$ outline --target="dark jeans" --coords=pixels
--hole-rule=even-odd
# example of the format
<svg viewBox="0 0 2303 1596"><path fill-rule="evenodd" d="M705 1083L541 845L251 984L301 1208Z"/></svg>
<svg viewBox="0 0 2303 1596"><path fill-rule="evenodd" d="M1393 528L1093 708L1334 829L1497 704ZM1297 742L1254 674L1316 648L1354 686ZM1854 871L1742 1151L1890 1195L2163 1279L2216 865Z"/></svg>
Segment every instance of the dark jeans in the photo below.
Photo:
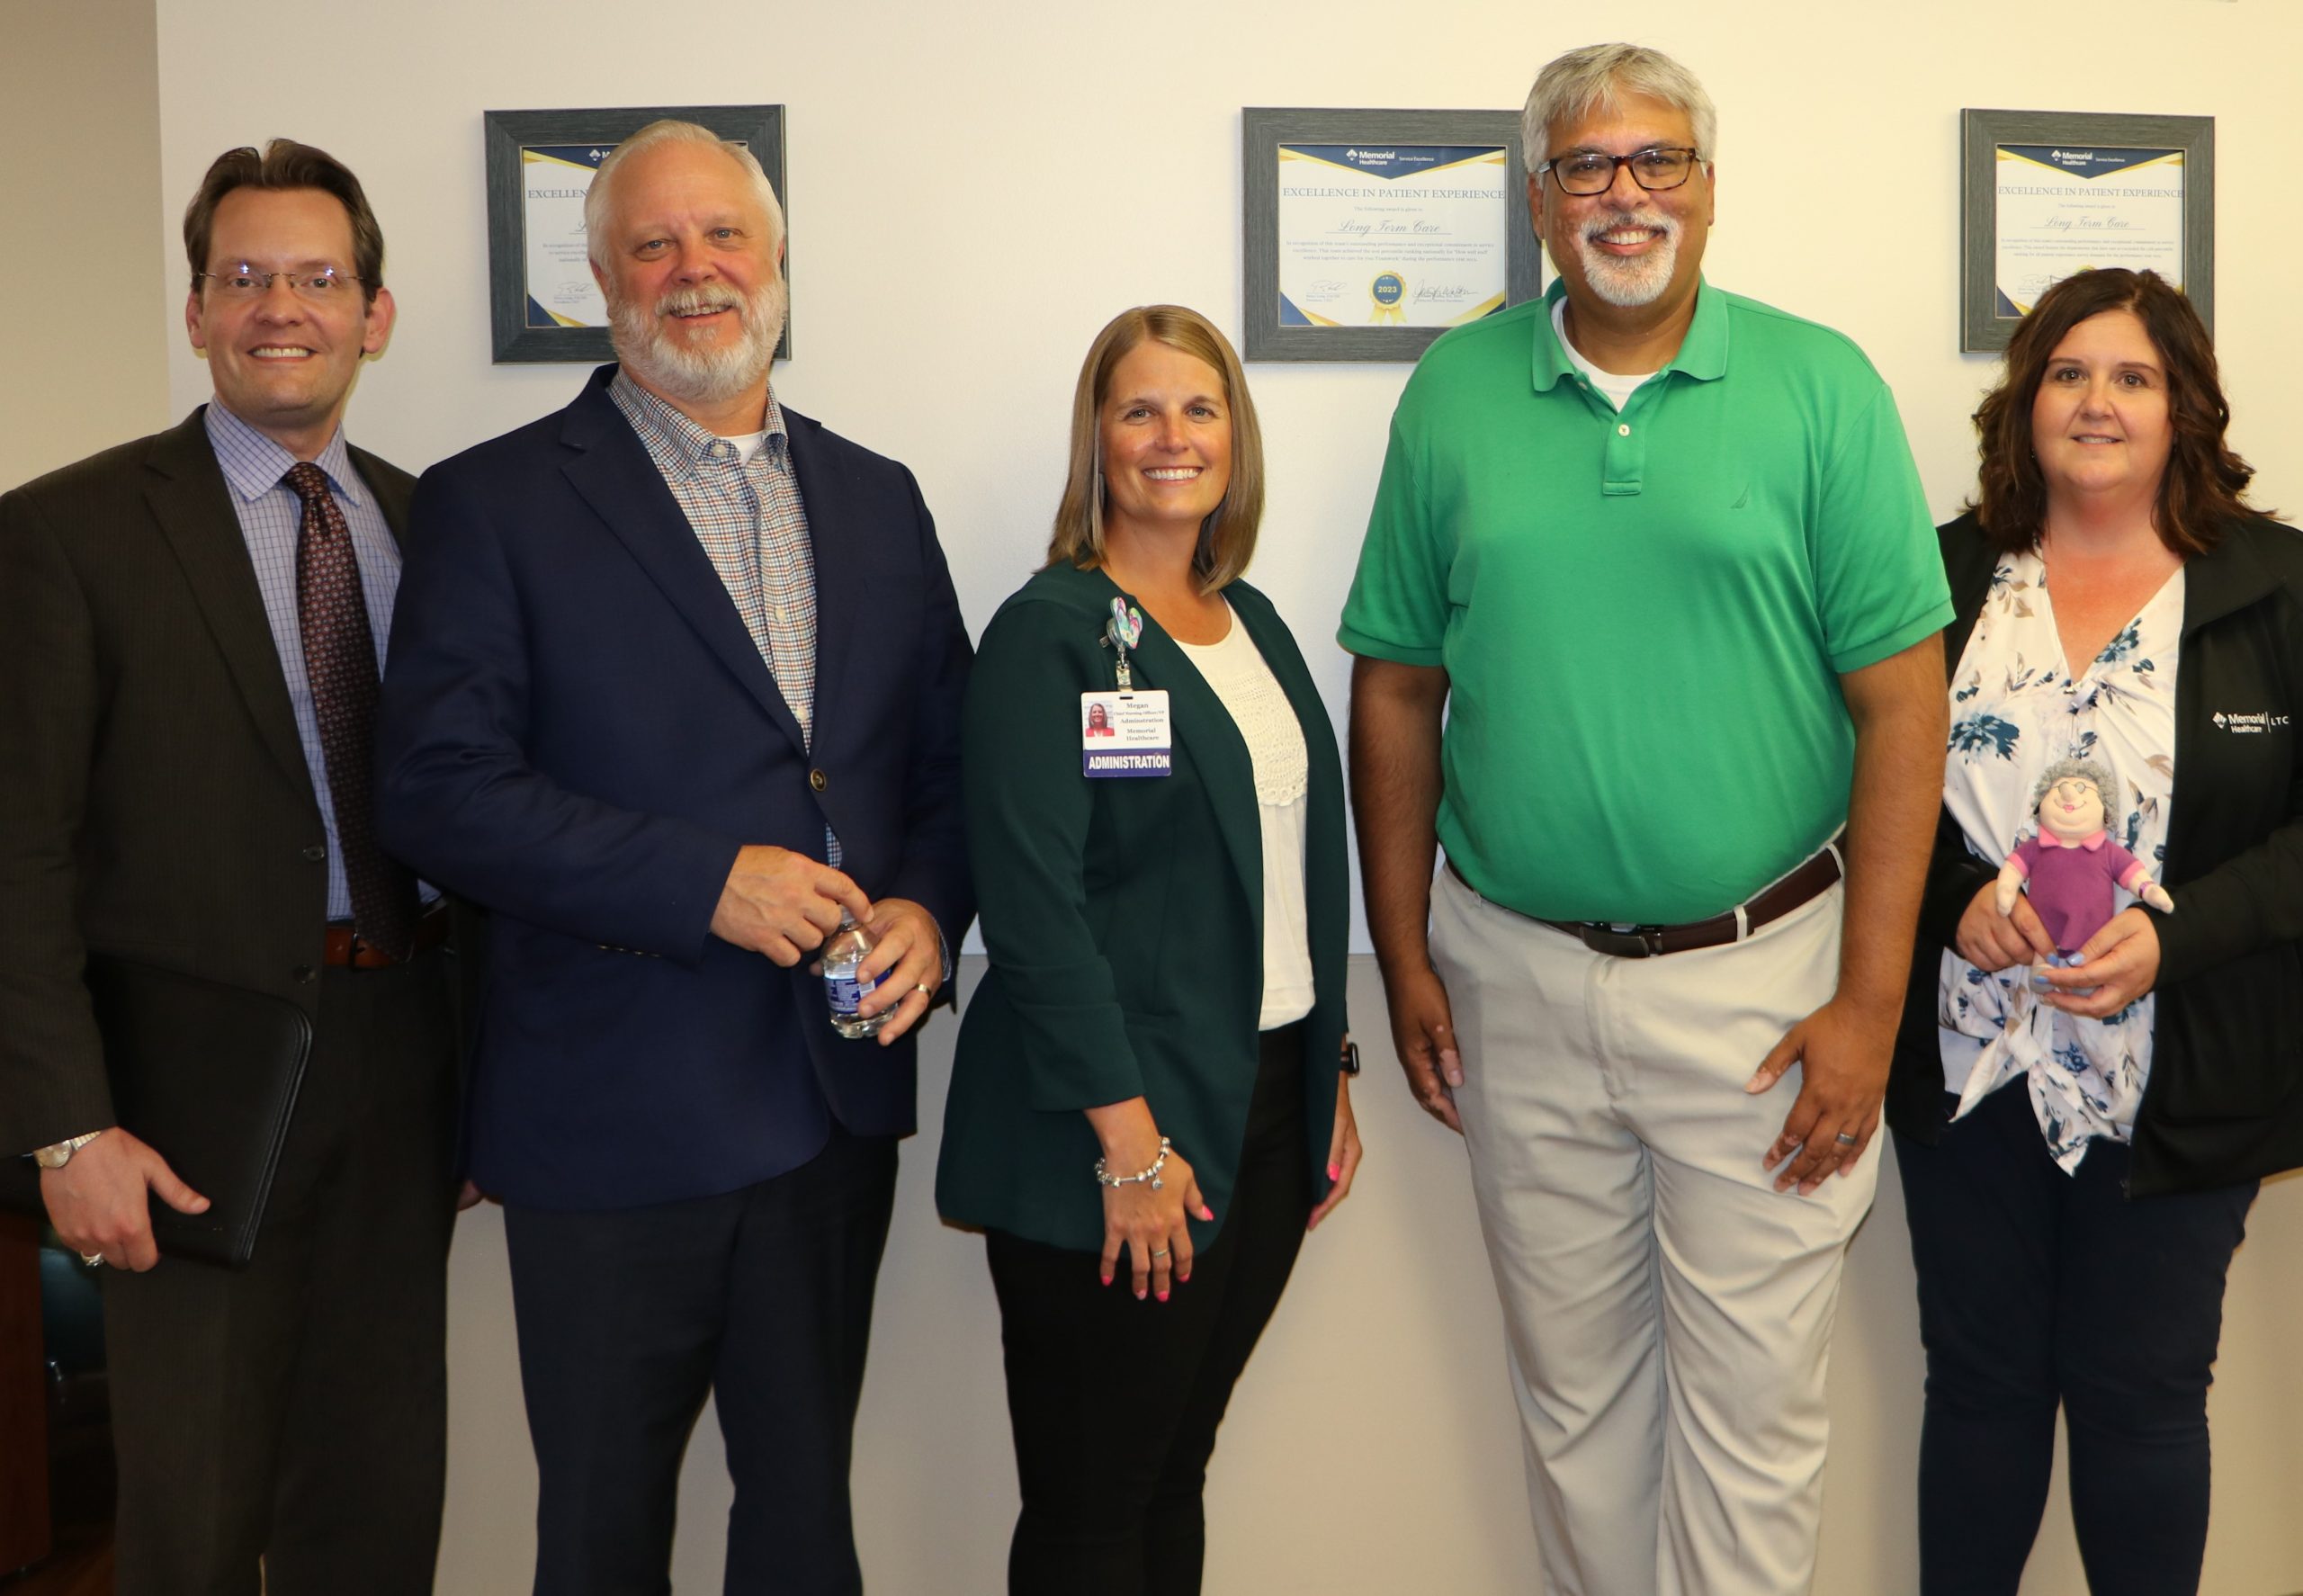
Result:
<svg viewBox="0 0 2303 1596"><path fill-rule="evenodd" d="M1007 1385L1023 1504L1010 1550L1010 1596L1191 1596L1200 1591L1205 1535L1202 1499L1205 1466L1233 1387L1277 1302L1300 1250L1309 1210L1302 1026L1266 1033L1238 1181L1214 1243L1197 1253L1190 1281L1176 1286L1168 1303L1134 1298L1123 1271L1109 1287L1100 1285L1098 1257L990 1232L987 1254L1002 1313Z"/></svg>
<svg viewBox="0 0 2303 1596"><path fill-rule="evenodd" d="M671 1590L668 1574L680 1464L706 1394L713 1396L736 1493L729 1517L724 1589L730 1595L851 1596L863 1589L849 1509L849 1465L876 1278L891 1218L897 1164L894 1138L851 1136L835 1124L826 1148L802 1168L732 1193L629 1210L565 1212L505 1206L524 1393L539 1473L535 1596L661 1596Z"/></svg>
<svg viewBox="0 0 2303 1596"><path fill-rule="evenodd" d="M1898 1134L1895 1143L1908 1212L1928 1368L1919 1477L1922 1596L2015 1596L2048 1496L2057 1404L2067 1421L2071 1503L2080 1547L2093 1596L2190 1596L2198 1587L2208 1523L2210 1462L2205 1402L2219 1335L2224 1283L2258 1184L2128 1199L2128 1147L2097 1140L2070 1177L2049 1159L2021 1080L1996 1091L1930 1147Z"/></svg>

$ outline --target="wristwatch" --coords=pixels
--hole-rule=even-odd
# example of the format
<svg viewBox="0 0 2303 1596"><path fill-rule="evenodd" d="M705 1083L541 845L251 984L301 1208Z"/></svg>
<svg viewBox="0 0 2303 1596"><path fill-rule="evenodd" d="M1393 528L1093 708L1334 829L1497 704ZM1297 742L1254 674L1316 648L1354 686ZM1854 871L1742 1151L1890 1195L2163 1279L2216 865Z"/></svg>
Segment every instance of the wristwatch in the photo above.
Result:
<svg viewBox="0 0 2303 1596"><path fill-rule="evenodd" d="M104 1133L101 1130L76 1136L36 1150L31 1156L38 1166L44 1170L58 1170L66 1166L76 1152L95 1140Z"/></svg>

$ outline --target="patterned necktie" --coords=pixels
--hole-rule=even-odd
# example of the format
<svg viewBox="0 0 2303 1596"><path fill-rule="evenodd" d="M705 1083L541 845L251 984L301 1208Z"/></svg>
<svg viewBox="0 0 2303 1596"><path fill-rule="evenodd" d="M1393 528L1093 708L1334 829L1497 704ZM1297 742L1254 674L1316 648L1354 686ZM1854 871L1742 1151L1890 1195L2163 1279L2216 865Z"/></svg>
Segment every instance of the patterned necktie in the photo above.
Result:
<svg viewBox="0 0 2303 1596"><path fill-rule="evenodd" d="M297 597L300 634L357 936L394 957L405 957L411 949L417 907L412 874L385 857L376 844L372 822L373 725L380 688L372 637L350 530L319 467L300 462L283 479L303 503L297 562Z"/></svg>

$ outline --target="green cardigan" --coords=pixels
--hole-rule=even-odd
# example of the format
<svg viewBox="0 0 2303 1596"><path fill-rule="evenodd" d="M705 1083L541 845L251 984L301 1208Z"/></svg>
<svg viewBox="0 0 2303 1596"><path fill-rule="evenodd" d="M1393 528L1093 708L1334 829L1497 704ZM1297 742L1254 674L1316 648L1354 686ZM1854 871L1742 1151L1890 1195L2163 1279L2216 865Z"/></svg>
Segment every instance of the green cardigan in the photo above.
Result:
<svg viewBox="0 0 2303 1596"><path fill-rule="evenodd" d="M945 1218L1072 1250L1099 1251L1104 1233L1100 1191L1090 1172L1100 1148L1082 1109L1144 1096L1163 1134L1191 1163L1215 1221L1193 1223L1196 1246L1210 1244L1227 1216L1258 1068L1263 924L1260 825L1249 752L1228 712L1176 643L1150 617L1131 661L1136 688L1168 691L1175 743L1169 776L1090 780L1080 770L1080 693L1115 688L1115 653L1101 641L1116 586L1102 572L1055 567L1038 573L1001 607L982 637L965 701L963 765L969 849L991 972L966 1005L947 1105L936 1192ZM1295 710L1309 755L1304 895L1316 998L1306 1023L1304 1117L1313 1175L1305 1208L1325 1195L1344 1010L1348 887L1341 769L1331 725L1291 633L1262 594L1238 581L1223 591Z"/></svg>

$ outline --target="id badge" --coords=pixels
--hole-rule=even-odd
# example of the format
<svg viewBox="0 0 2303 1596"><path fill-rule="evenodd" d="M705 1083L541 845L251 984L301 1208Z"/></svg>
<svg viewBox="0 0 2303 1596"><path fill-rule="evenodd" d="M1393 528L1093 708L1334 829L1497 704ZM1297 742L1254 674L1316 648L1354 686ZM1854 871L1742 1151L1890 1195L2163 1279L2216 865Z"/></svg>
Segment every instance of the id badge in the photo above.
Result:
<svg viewBox="0 0 2303 1596"><path fill-rule="evenodd" d="M1172 773L1172 741L1168 693L1164 690L1086 692L1080 696L1084 776L1099 779L1164 776Z"/></svg>

